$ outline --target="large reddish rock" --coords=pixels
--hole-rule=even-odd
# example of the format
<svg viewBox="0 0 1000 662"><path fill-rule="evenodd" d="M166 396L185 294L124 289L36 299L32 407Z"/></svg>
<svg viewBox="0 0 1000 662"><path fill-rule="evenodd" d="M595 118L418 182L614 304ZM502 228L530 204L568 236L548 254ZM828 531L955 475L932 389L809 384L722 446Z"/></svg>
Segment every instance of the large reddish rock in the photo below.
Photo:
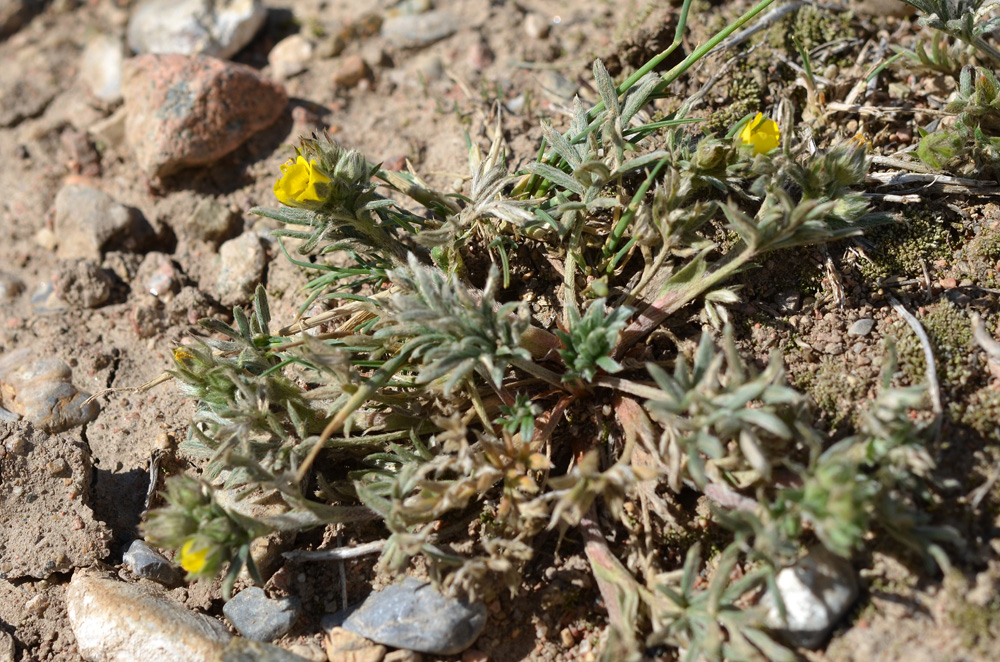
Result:
<svg viewBox="0 0 1000 662"><path fill-rule="evenodd" d="M139 166L151 176L165 176L187 167L206 165L234 150L252 135L273 123L287 105L287 94L281 84L265 79L253 68L205 56L188 56L177 54L145 54L126 61L122 87L126 111L126 139L134 151Z"/></svg>

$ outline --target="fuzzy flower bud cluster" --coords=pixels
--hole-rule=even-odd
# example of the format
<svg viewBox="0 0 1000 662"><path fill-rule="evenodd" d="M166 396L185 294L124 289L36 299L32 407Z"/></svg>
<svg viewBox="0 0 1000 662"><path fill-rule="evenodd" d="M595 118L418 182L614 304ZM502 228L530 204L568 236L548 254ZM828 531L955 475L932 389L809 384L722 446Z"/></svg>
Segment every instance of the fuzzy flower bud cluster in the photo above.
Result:
<svg viewBox="0 0 1000 662"><path fill-rule="evenodd" d="M260 525L236 514L228 512L213 500L213 489L208 485L183 474L171 478L167 481L165 497L169 505L151 512L143 527L146 540L160 547L177 549L177 559L182 568L187 571L189 579L215 577L225 562L229 562L258 534L262 533Z"/></svg>
<svg viewBox="0 0 1000 662"><path fill-rule="evenodd" d="M357 207L359 198L373 190L375 186L369 181L378 169L370 163L357 151L345 149L332 140L328 134L322 133L309 138L303 138L294 158L281 165L282 174L274 184L273 191L279 201L288 206L316 210L328 209L353 210Z"/></svg>

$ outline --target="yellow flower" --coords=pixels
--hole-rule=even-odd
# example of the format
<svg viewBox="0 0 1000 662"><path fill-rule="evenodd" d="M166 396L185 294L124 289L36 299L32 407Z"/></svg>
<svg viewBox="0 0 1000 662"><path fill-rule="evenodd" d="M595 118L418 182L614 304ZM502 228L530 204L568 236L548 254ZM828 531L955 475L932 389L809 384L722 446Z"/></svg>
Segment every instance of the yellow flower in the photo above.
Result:
<svg viewBox="0 0 1000 662"><path fill-rule="evenodd" d="M187 349L183 347L179 347L173 350L173 356L176 361L182 363L195 358L193 353Z"/></svg>
<svg viewBox="0 0 1000 662"><path fill-rule="evenodd" d="M753 119L746 124L740 134L740 138L743 143L751 145L757 154L766 154L780 145L779 127L775 121L765 118L762 113L758 112Z"/></svg>
<svg viewBox="0 0 1000 662"><path fill-rule="evenodd" d="M328 184L331 179L317 169L315 160L308 161L299 154L294 162L290 160L281 166L282 175L275 183L273 189L275 195L279 201L286 205L299 207L308 206L312 202L322 202L324 198L317 192L317 184Z"/></svg>
<svg viewBox="0 0 1000 662"><path fill-rule="evenodd" d="M199 549L194 549L196 542L196 538L189 538L180 549L180 564L183 569L193 574L198 574L205 568L211 548L207 546L202 547Z"/></svg>

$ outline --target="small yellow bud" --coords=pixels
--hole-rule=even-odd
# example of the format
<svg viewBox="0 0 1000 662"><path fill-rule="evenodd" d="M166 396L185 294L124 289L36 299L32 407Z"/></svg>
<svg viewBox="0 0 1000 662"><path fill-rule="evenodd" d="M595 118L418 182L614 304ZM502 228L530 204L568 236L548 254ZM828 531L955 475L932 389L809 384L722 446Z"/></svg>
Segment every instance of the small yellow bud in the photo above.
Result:
<svg viewBox="0 0 1000 662"><path fill-rule="evenodd" d="M752 146L756 154L766 154L780 145L780 136L778 124L770 119L764 117L759 111L744 127L740 134L740 140L745 144Z"/></svg>
<svg viewBox="0 0 1000 662"><path fill-rule="evenodd" d="M281 166L282 175L275 183L273 189L275 195L279 201L286 205L295 207L312 206L308 203L323 202L324 198L317 189L317 185L326 185L332 180L319 170L315 160L306 161L303 156L298 155L295 161L290 160Z"/></svg>

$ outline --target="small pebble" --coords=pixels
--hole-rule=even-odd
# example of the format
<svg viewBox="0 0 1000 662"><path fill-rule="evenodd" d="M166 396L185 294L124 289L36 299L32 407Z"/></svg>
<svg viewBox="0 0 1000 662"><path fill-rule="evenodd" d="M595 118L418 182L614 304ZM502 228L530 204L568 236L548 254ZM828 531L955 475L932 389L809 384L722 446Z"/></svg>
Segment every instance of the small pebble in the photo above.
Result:
<svg viewBox="0 0 1000 662"><path fill-rule="evenodd" d="M179 579L179 570L156 549L143 540L137 538L129 546L123 557L123 561L135 575L158 582L165 585L171 585L177 583Z"/></svg>
<svg viewBox="0 0 1000 662"><path fill-rule="evenodd" d="M46 468L51 476L59 476L68 472L69 468L65 459L61 458L57 458L47 463Z"/></svg>
<svg viewBox="0 0 1000 662"><path fill-rule="evenodd" d="M341 61L340 65L333 75L333 82L340 87L349 88L355 87L363 80L371 78L372 72L365 60L359 55L352 55L346 57Z"/></svg>
<svg viewBox="0 0 1000 662"><path fill-rule="evenodd" d="M180 288L180 276L175 265L169 255L154 251L146 255L136 271L135 280L142 291L160 299L165 302L171 300Z"/></svg>
<svg viewBox="0 0 1000 662"><path fill-rule="evenodd" d="M786 621L782 621L773 599L768 592L760 602L768 609L767 620L771 627L791 645L814 649L822 645L831 630L846 613L857 597L858 589L855 571L850 562L833 554L822 547L814 547L809 553L794 564L778 572L775 582L785 607Z"/></svg>
<svg viewBox="0 0 1000 662"><path fill-rule="evenodd" d="M225 604L222 612L242 636L257 641L271 641L287 633L298 619L301 609L301 605L298 599L293 597L274 599L268 598L260 587L249 587L240 592Z"/></svg>
<svg viewBox="0 0 1000 662"><path fill-rule="evenodd" d="M779 294L776 298L776 302L780 312L787 314L796 312L801 309L801 305L802 297L800 292L790 291Z"/></svg>
<svg viewBox="0 0 1000 662"><path fill-rule="evenodd" d="M379 643L398 648L405 648L438 655L451 655L461 652L472 645L486 625L486 607L480 601L473 604L444 596L428 583L409 577L403 581L371 595L343 622L345 628Z"/></svg>
<svg viewBox="0 0 1000 662"><path fill-rule="evenodd" d="M280 80L286 79L301 73L307 69L316 49L313 42L301 34L294 34L278 42L272 49L268 55L268 59L271 75Z"/></svg>
<svg viewBox="0 0 1000 662"><path fill-rule="evenodd" d="M28 450L28 443L21 434L10 438L5 442L5 447L6 451L16 456L24 455Z"/></svg>
<svg viewBox="0 0 1000 662"><path fill-rule="evenodd" d="M344 51L347 45L347 41L342 34L337 33L328 36L319 41L315 48L315 55L319 58L326 59L338 56Z"/></svg>
<svg viewBox="0 0 1000 662"><path fill-rule="evenodd" d="M461 21L456 15L446 11L435 10L417 14L405 14L388 18L382 23L381 30L382 37L397 46L412 48L423 47L449 36L456 32L462 25Z"/></svg>
<svg viewBox="0 0 1000 662"><path fill-rule="evenodd" d="M550 22L543 16L534 12L529 12L524 19L523 26L525 34L533 39L543 39L548 36L550 29Z"/></svg>
<svg viewBox="0 0 1000 662"><path fill-rule="evenodd" d="M26 602L25 605L26 610L33 614L37 617L41 617L43 615L49 604L48 598L44 595L39 594L33 597Z"/></svg>
<svg viewBox="0 0 1000 662"><path fill-rule="evenodd" d="M252 232L248 232L236 238L223 243L219 250L220 268L216 288L219 300L225 306L234 306L249 300L263 275L266 264L266 253L258 235Z"/></svg>
<svg viewBox="0 0 1000 662"><path fill-rule="evenodd" d="M874 320L870 318L861 318L854 322L848 330L848 335L861 337L866 336L871 332L874 326Z"/></svg>

